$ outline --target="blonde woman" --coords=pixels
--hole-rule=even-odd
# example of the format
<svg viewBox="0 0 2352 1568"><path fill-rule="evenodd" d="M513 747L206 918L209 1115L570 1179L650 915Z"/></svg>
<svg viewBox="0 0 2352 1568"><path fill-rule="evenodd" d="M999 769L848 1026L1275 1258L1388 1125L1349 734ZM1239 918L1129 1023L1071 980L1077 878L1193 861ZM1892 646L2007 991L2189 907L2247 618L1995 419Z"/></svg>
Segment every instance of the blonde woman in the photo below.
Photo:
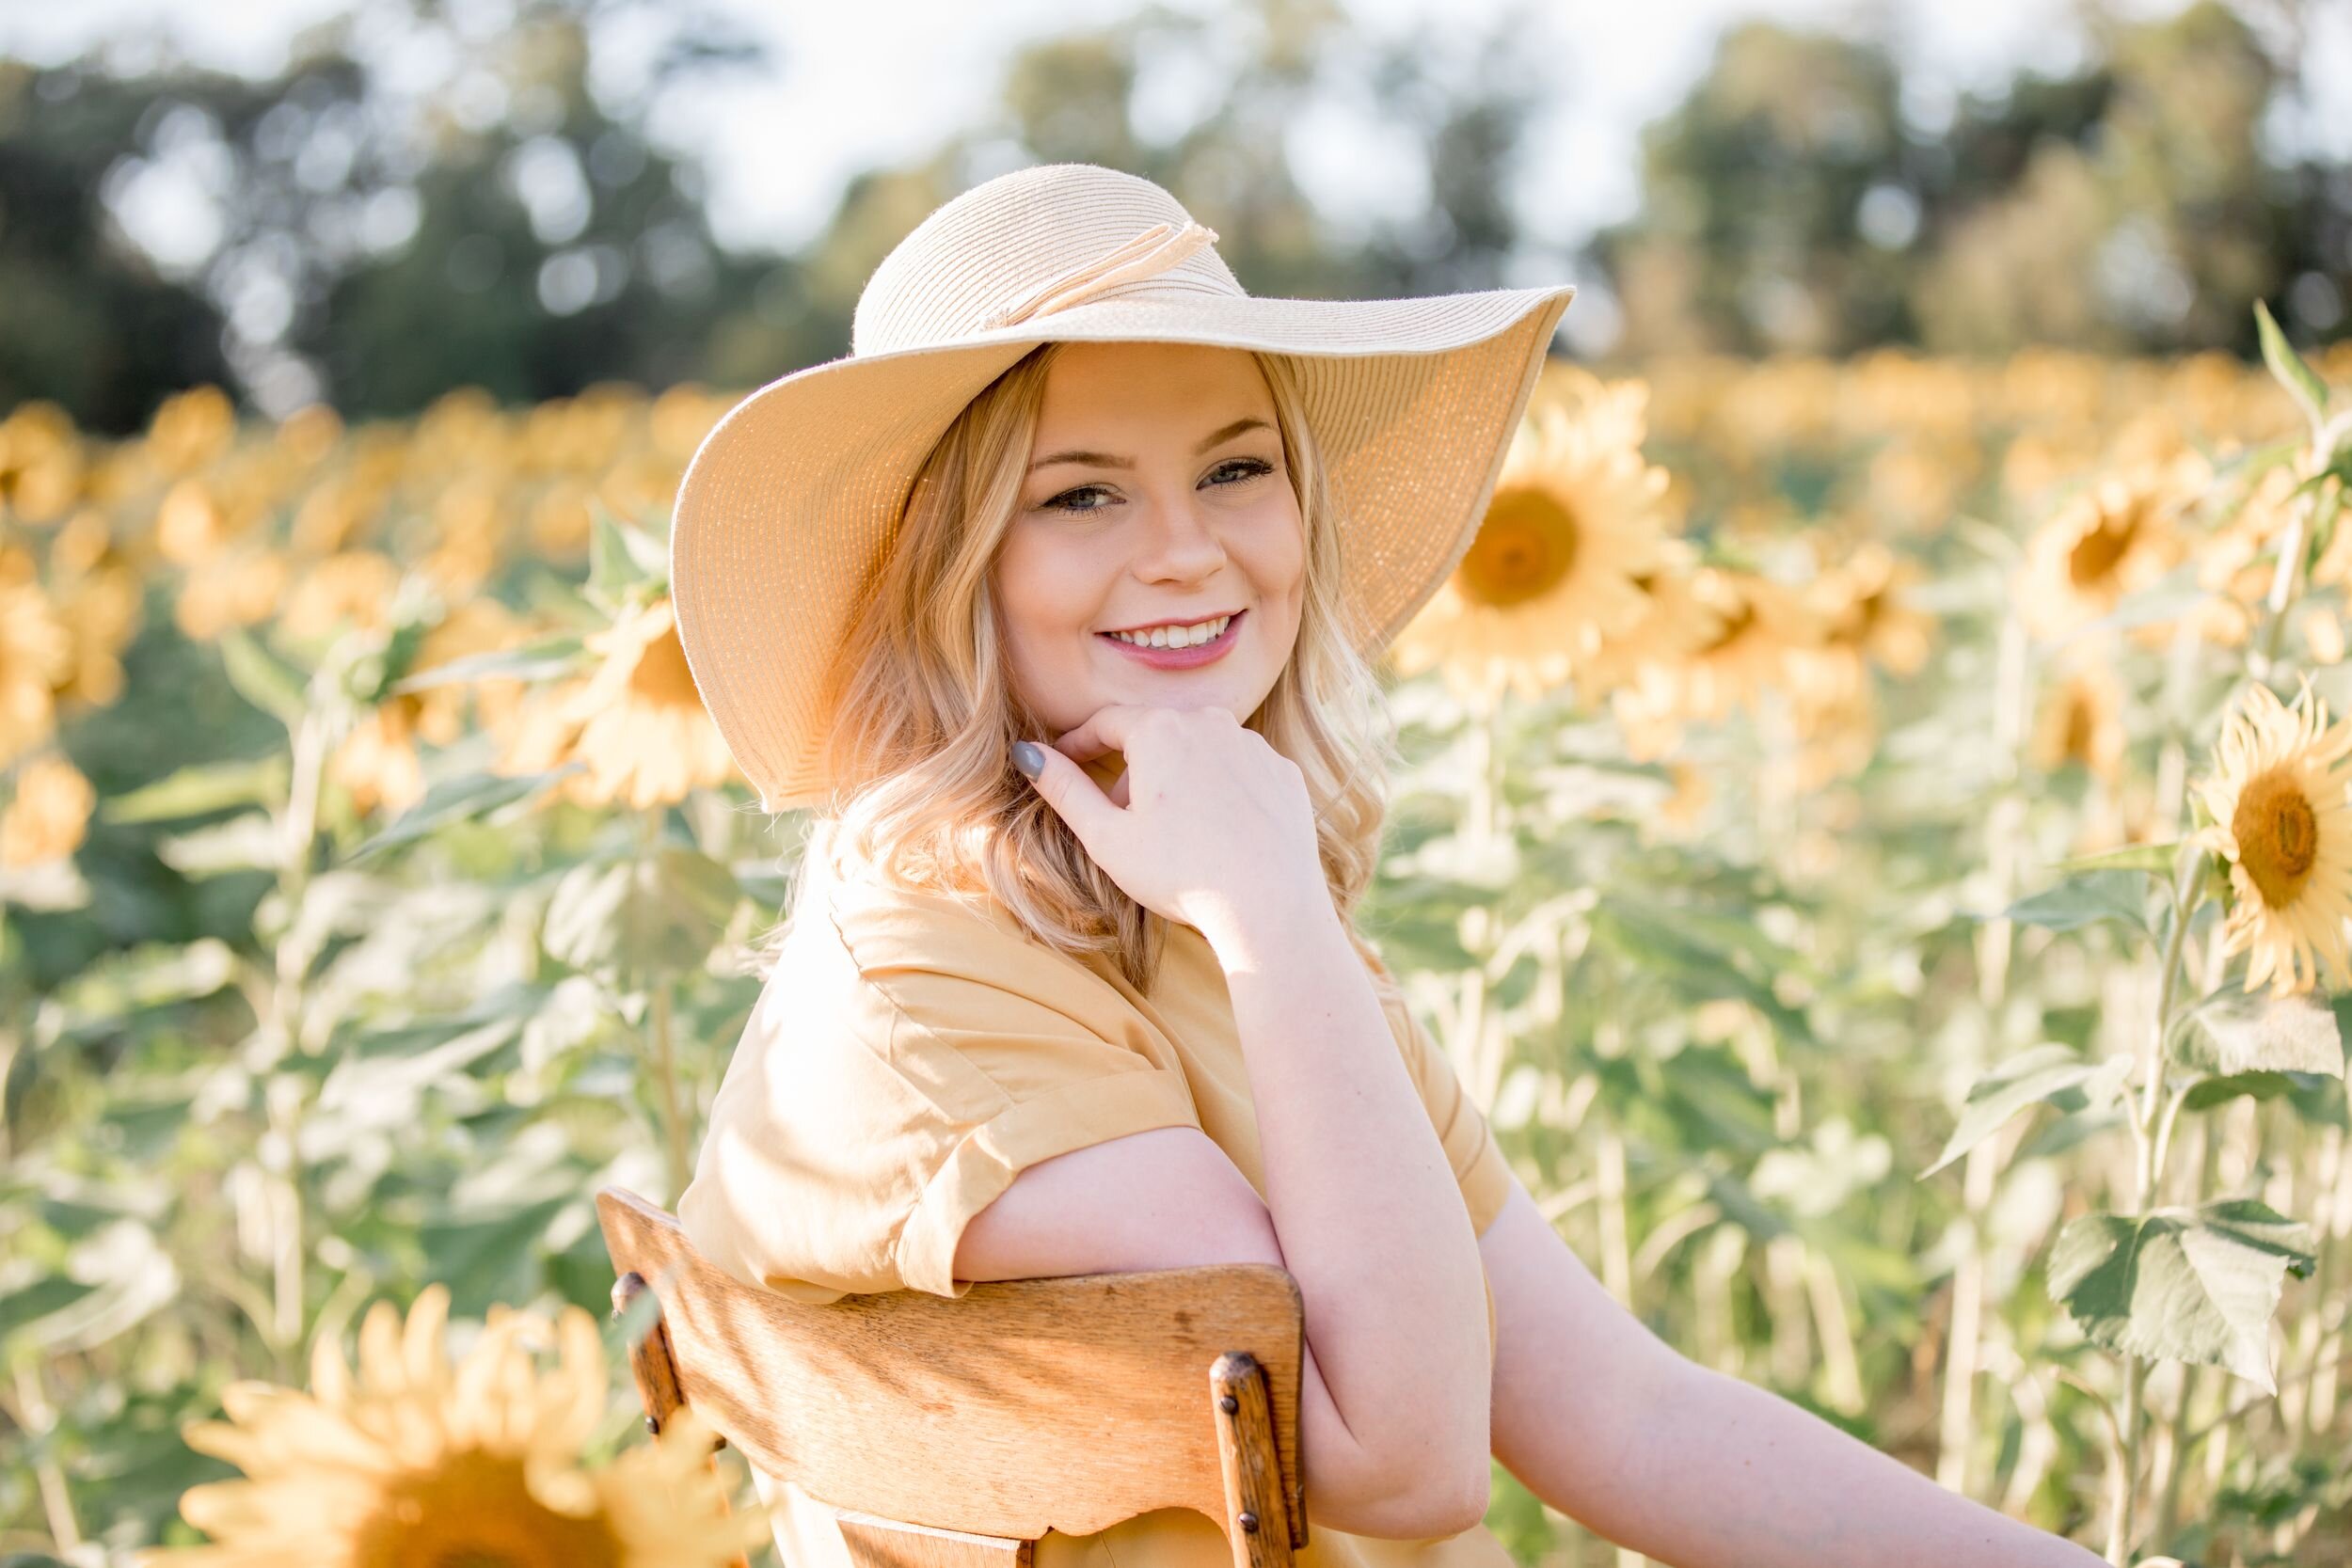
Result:
<svg viewBox="0 0 2352 1568"><path fill-rule="evenodd" d="M1461 558L1571 288L1357 303L1254 298L1240 291L1200 226L1157 184L1090 166L1059 165L991 180L936 212L879 267L861 300L853 355L762 388L711 433L682 486L672 547L680 627L698 687L766 807L814 807L784 940L717 1098L681 1222L721 1267L805 1300L906 1288L956 1296L972 1281L1243 1261L1280 1263L1301 1286L1308 1340L1299 1416L1311 1564L1504 1568L1510 1559L1484 1526L1492 1455L1547 1501L1624 1544L1686 1568L2091 1563L2091 1555L1964 1500L1785 1402L1681 1359L1613 1302L1541 1215L1354 920L1378 852L1389 740L1369 660ZM1214 1522L1175 1509L1038 1546L1038 1568L1212 1568L1232 1559ZM828 1508L764 1476L787 1568L838 1568L848 1560Z"/></svg>

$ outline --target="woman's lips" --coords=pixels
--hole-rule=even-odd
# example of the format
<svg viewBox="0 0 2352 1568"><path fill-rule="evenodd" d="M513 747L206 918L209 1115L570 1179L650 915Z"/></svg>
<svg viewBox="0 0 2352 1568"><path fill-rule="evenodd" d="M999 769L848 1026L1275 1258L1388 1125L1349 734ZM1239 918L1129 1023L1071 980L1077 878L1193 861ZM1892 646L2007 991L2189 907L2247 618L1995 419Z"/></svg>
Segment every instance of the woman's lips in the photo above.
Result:
<svg viewBox="0 0 2352 1568"><path fill-rule="evenodd" d="M1211 662L1222 657L1235 641L1247 610L1234 612L1222 633L1209 642L1182 648L1147 647L1123 641L1107 633L1095 634L1121 653L1156 669L1187 669Z"/></svg>

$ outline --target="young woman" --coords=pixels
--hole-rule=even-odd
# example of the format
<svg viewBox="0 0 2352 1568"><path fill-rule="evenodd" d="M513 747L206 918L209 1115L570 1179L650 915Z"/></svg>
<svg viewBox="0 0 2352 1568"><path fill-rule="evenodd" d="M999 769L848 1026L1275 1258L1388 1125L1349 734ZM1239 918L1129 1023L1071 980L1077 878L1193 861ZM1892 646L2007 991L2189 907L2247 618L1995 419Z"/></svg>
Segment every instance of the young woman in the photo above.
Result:
<svg viewBox="0 0 2352 1568"><path fill-rule="evenodd" d="M970 1281L1241 1261L1279 1262L1302 1287L1308 1345L1299 1418L1311 1563L1505 1568L1510 1559L1484 1526L1491 1453L1542 1498L1616 1541L1686 1568L2094 1563L2092 1555L1957 1497L1784 1401L1682 1360L1613 1303L1543 1218L1353 919L1376 859L1389 744L1369 660L1460 559L1570 289L1359 303L1251 299L1159 186L1089 166L1054 166L990 181L928 218L868 283L852 356L761 389L711 435L680 492L673 583L694 678L766 805L817 805L784 941L718 1097L681 1221L721 1267L807 1300L902 1288L959 1295ZM1167 1510L1085 1538L1046 1537L1037 1568L1212 1568L1232 1559L1211 1520ZM766 1477L788 1568L836 1568L846 1560L829 1509Z"/></svg>

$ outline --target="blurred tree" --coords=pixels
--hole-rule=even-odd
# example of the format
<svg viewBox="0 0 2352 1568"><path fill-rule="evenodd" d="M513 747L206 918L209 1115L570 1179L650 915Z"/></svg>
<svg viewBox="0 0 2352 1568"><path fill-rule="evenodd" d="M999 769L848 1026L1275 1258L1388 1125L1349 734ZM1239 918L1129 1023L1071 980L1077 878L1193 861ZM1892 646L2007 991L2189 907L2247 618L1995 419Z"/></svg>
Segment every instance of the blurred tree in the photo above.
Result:
<svg viewBox="0 0 2352 1568"><path fill-rule="evenodd" d="M119 432L141 424L160 389L227 379L220 311L197 292L167 277L109 219L101 198L109 166L152 106L153 95L142 86L0 60L0 409L36 396L56 401L85 426Z"/></svg>
<svg viewBox="0 0 2352 1568"><path fill-rule="evenodd" d="M1867 342L1912 335L1899 232L1920 174L1899 111L1899 81L1892 61L1874 45L1751 22L1723 35L1709 70L1677 109L1643 133L1644 208L1634 220L1598 234L1594 245L1620 293L1628 344L1648 349L1792 350L1837 354ZM1864 221L1880 223L1883 245L1863 238Z"/></svg>
<svg viewBox="0 0 2352 1568"><path fill-rule="evenodd" d="M338 267L289 345L324 368L335 402L349 414L412 412L454 385L479 385L504 402L542 401L611 377L656 386L709 375L721 324L731 311L757 309L753 298L772 260L725 255L713 242L701 203L698 171L651 148L639 126L607 113L588 90L590 6L532 4L483 61L507 96L507 109L485 125L469 124L447 101L428 105L422 131L427 152L410 183L419 215L414 236L397 248ZM755 57L746 44L718 56L736 64ZM333 111L305 109L312 123Z"/></svg>
<svg viewBox="0 0 2352 1568"><path fill-rule="evenodd" d="M1913 280L1913 295L1928 343L1938 348L1994 351L2032 340L2120 351L2139 348L2253 350L2251 302L2280 296L2292 196L2261 154L2258 129L2279 86L2278 72L2240 17L2216 0L2201 0L2169 20L2123 26L2101 19L2103 65L2074 83L2042 83L2006 104L1972 102L1963 119L1963 142L2003 141L2027 150L2009 188L1971 185L1965 162L1944 196L1945 218L1936 249Z"/></svg>
<svg viewBox="0 0 2352 1568"><path fill-rule="evenodd" d="M0 83L0 397L53 395L95 430L135 429L164 394L198 381L228 382L272 412L321 395L353 416L410 413L453 386L478 385L509 401L543 400L609 377L659 386L708 373L726 323L774 301L777 258L727 256L711 241L695 169L653 149L633 112L608 112L587 89L590 33L647 0L523 0L486 48L465 46L443 0L377 0L304 35L280 76L261 81L179 67L117 79L88 62L45 71L9 64ZM655 88L679 74L757 62L757 50L718 22L664 11L678 40L644 67ZM387 36L422 44L437 36L469 65L418 101L393 90L373 64ZM143 196L175 214L176 233L210 238L167 278L119 230Z"/></svg>
<svg viewBox="0 0 2352 1568"><path fill-rule="evenodd" d="M828 230L803 258L802 306L835 325L836 352L846 352L856 294L881 258L936 205L997 172L1032 164L1081 160L1122 168L1160 182L1219 234L1217 248L1248 290L1260 294L1345 298L1499 287L1520 233L1505 194L1542 85L1515 41L1524 23L1508 14L1464 41L1432 30L1375 43L1330 0L1244 0L1230 13L1211 18L1153 5L1105 27L1049 37L1018 49L1009 59L994 112L920 160L852 181ZM1302 186L1296 171L1296 129L1320 111L1386 133L1377 183L1427 196L1362 233L1341 232Z"/></svg>
<svg viewBox="0 0 2352 1568"><path fill-rule="evenodd" d="M2253 354L2252 301L2286 302L2285 318L2314 337L2338 327L2352 270L2352 182L2340 166L2279 166L2264 129L2305 85L2294 31L2263 33L2221 0L2200 0L2168 18L2123 21L2096 0L2082 0L2093 62L2071 77L2020 76L1994 93L1963 95L1948 125L1929 130L1902 119L1899 72L1883 45L1751 22L1724 33L1708 71L1678 107L1644 133L1644 204L1634 218L1597 234L1590 252L1620 292L1626 355L1677 349L1846 352L1882 341L1917 342L1935 350L1996 353L2035 341L2116 352L2217 348Z"/></svg>

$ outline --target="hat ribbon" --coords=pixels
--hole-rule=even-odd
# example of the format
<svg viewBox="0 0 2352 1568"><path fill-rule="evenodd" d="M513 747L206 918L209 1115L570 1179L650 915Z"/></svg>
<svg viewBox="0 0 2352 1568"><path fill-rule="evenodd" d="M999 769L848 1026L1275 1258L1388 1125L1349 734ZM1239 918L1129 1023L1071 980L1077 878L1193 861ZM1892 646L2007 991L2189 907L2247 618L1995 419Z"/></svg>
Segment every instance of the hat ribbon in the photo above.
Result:
<svg viewBox="0 0 2352 1568"><path fill-rule="evenodd" d="M1116 285L1164 272L1218 237L1216 231L1189 219L1180 227L1167 222L1157 224L1119 247L1052 280L1022 302L996 311L987 321L984 330L1006 326L1091 300Z"/></svg>

